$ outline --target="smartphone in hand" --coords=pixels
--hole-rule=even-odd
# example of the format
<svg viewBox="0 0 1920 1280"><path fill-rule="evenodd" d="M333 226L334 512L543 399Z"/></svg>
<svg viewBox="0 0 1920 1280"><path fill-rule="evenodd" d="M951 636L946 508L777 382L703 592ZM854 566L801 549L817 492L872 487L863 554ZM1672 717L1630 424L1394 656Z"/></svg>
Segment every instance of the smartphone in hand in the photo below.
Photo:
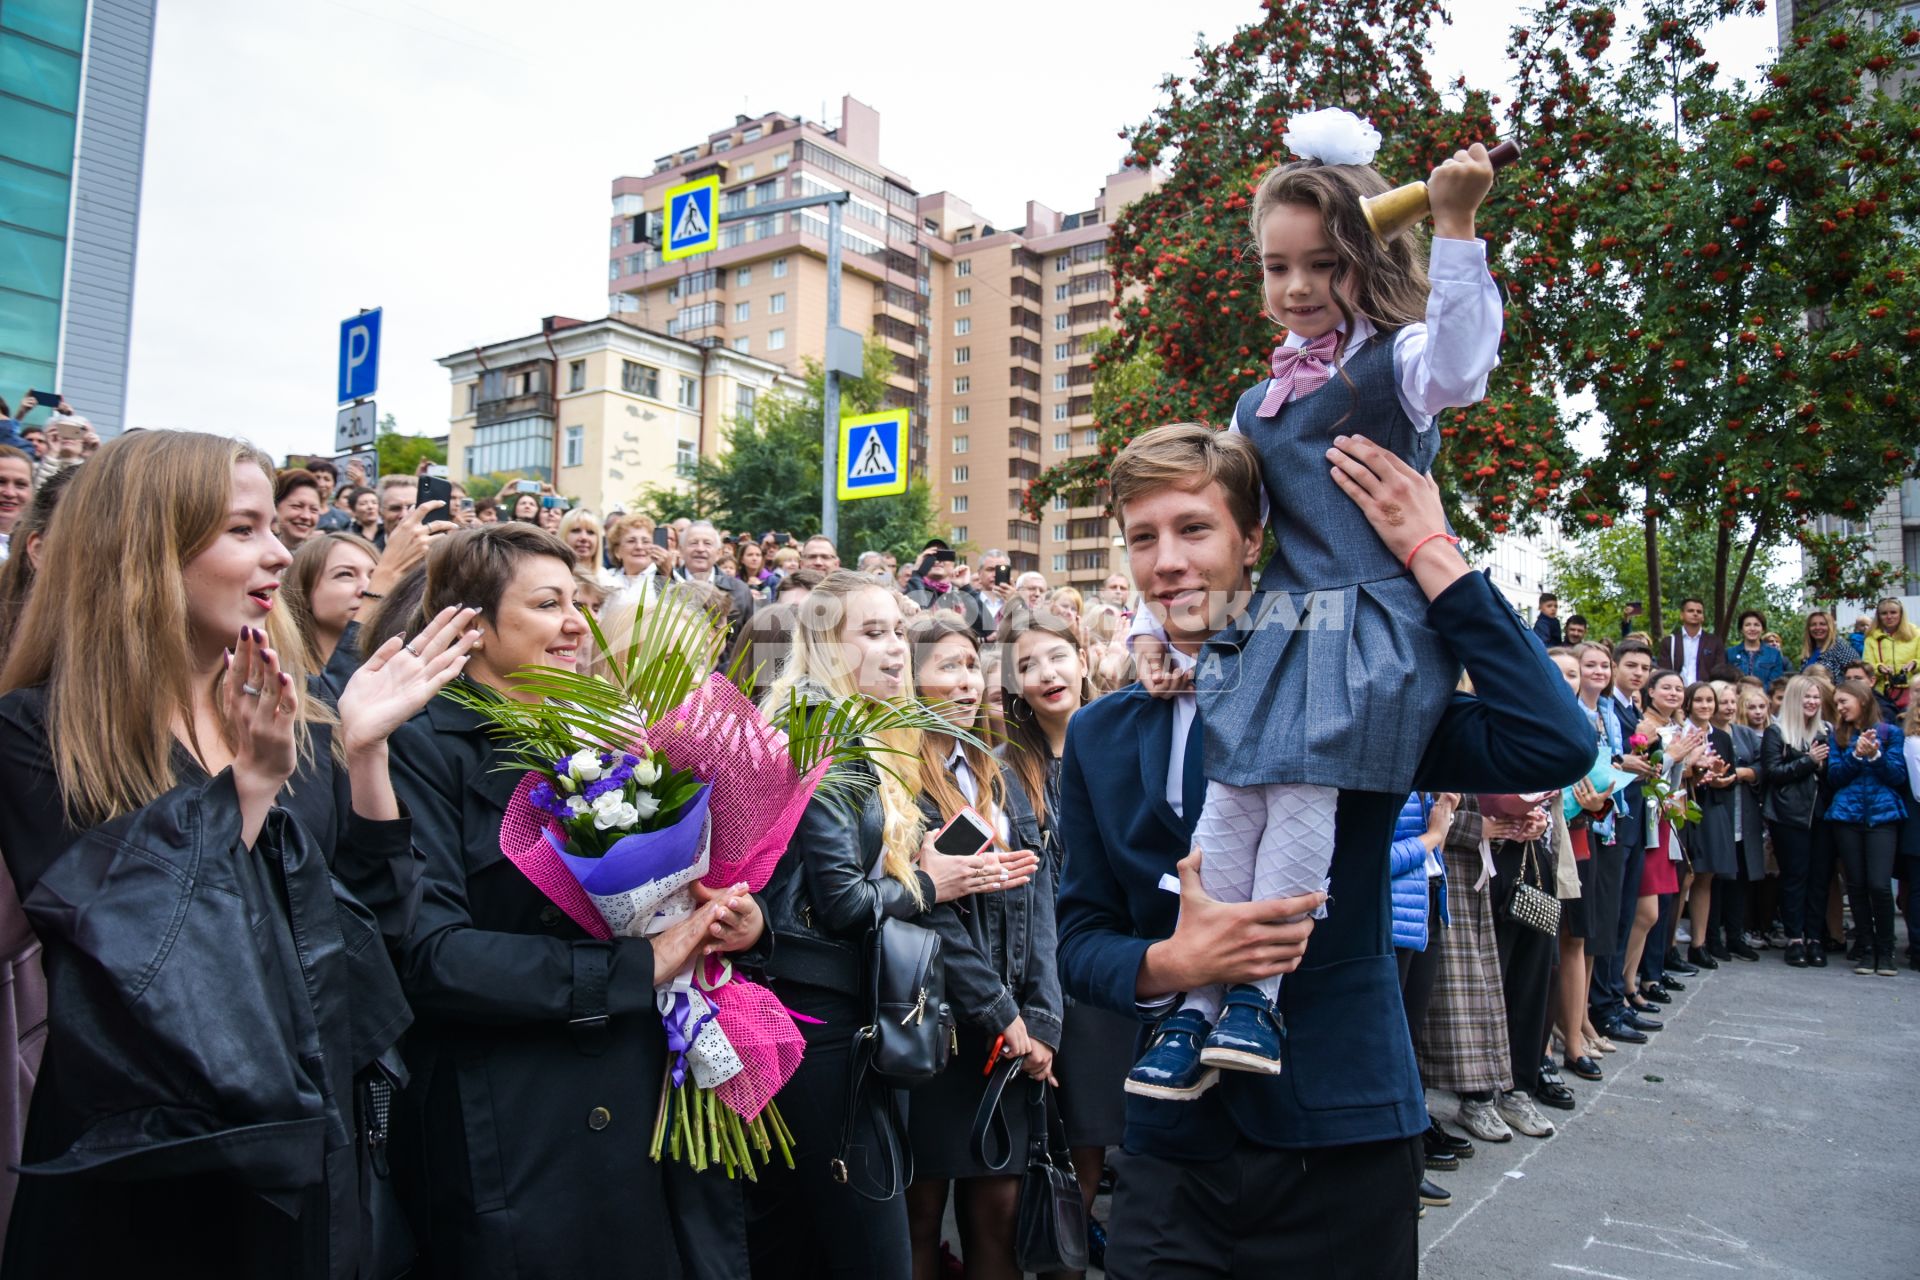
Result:
<svg viewBox="0 0 1920 1280"><path fill-rule="evenodd" d="M429 521L449 519L452 514L452 494L450 481L443 477L428 474L418 477L416 505L436 500L444 505L428 517Z"/></svg>
<svg viewBox="0 0 1920 1280"><path fill-rule="evenodd" d="M934 850L946 856L966 857L978 854L988 847L995 838L995 829L972 808L963 808L937 834L934 841Z"/></svg>

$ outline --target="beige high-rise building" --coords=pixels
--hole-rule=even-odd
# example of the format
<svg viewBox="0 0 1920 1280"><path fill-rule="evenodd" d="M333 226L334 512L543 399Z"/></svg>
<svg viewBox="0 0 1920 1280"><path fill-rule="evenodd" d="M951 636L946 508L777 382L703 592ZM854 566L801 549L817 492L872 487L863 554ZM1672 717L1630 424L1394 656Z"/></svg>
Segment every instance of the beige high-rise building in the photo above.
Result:
<svg viewBox="0 0 1920 1280"><path fill-rule="evenodd" d="M1021 512L1022 486L1050 465L1094 450L1097 431L1091 415L1091 340L1113 318L1114 294L1104 252L1110 222L1126 204L1154 187L1158 175L1134 169L1112 174L1091 207L1065 215L1031 201L1019 228L997 228L952 192L920 196L908 179L880 162L880 114L848 96L837 129L779 113L737 118L731 126L658 160L650 175L615 179L609 242L609 309L616 317L705 346L723 347L799 371L802 357L820 358L825 347L826 211L781 212L724 224L716 251L667 264L639 238L647 214L662 214L667 188L712 174L721 178L721 211L749 211L763 204L826 191L849 192L843 225L842 327L879 333L894 356L888 403L912 410L909 467L929 477L951 540L968 552L1004 549L1017 570L1040 570L1051 583L1096 587L1114 567L1114 530L1101 507L1056 507L1036 522Z"/></svg>

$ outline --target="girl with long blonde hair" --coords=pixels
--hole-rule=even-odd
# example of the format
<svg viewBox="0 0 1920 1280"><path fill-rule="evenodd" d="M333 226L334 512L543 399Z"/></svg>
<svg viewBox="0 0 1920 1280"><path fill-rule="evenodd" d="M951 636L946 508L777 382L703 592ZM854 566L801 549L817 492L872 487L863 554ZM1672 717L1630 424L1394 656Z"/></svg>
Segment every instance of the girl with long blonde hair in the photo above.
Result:
<svg viewBox="0 0 1920 1280"><path fill-rule="evenodd" d="M466 665L472 613L448 609L406 647L397 639L374 654L340 696L337 716L307 690L307 656L277 599L290 556L273 533L273 467L246 443L203 433L144 431L106 443L73 480L52 522L41 576L0 683L0 849L47 956L50 1019L45 1060L20 1162L73 1175L22 1179L6 1245L9 1272L89 1277L150 1271L156 1257L179 1273L338 1277L372 1268L360 1181L369 1133L385 1125L359 1099L388 1085L378 1063L411 1018L384 943L407 928L420 866L388 776L387 737Z"/></svg>
<svg viewBox="0 0 1920 1280"><path fill-rule="evenodd" d="M892 1278L912 1275L912 1254L904 1189L907 1179L905 1108L897 1090L865 1074L855 1035L869 1020L862 965L868 938L883 919L897 919L932 926L935 906L972 894L1020 889L1027 879L995 852L949 858L935 851L918 803L921 743L917 732L883 734L878 768L865 762L834 767L864 773L871 784L856 805L835 794L816 793L762 896L773 942L765 969L785 1005L800 1016L807 1054L781 1096L781 1109L796 1140L796 1169L772 1165L749 1190L749 1249L756 1272L781 1274L796 1257L809 1257L837 1274ZM911 652L897 595L868 576L841 570L830 573L797 608L793 645L762 705L783 709L792 698L824 703L861 696L893 702L912 696Z"/></svg>

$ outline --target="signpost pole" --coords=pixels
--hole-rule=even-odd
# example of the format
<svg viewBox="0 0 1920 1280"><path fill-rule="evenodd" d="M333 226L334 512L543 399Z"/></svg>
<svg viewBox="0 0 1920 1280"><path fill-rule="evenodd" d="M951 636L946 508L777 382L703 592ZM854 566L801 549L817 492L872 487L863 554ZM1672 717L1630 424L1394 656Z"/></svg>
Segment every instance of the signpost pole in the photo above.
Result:
<svg viewBox="0 0 1920 1280"><path fill-rule="evenodd" d="M840 411L839 374L830 360L824 373L822 443L823 455L821 501L822 506L821 527L823 536L838 547L837 479L837 451ZM830 334L840 325L843 206L837 202L828 206L829 224L827 273L827 326Z"/></svg>

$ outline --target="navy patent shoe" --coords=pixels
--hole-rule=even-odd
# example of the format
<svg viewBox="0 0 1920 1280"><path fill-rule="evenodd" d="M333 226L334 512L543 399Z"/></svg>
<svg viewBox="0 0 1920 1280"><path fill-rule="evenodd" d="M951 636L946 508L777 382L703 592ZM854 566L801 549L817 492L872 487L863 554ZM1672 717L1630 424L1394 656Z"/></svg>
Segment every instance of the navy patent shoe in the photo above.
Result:
<svg viewBox="0 0 1920 1280"><path fill-rule="evenodd" d="M1207 1021L1197 1010L1181 1009L1161 1022L1153 1043L1129 1073L1123 1089L1128 1093L1164 1100L1184 1101L1196 1098L1217 1082L1219 1072L1201 1062L1201 1045L1209 1030Z"/></svg>
<svg viewBox="0 0 1920 1280"><path fill-rule="evenodd" d="M1201 1062L1209 1067L1274 1075L1282 1073L1280 1029L1269 998L1254 985L1236 985L1228 989L1221 1014L1200 1053Z"/></svg>

